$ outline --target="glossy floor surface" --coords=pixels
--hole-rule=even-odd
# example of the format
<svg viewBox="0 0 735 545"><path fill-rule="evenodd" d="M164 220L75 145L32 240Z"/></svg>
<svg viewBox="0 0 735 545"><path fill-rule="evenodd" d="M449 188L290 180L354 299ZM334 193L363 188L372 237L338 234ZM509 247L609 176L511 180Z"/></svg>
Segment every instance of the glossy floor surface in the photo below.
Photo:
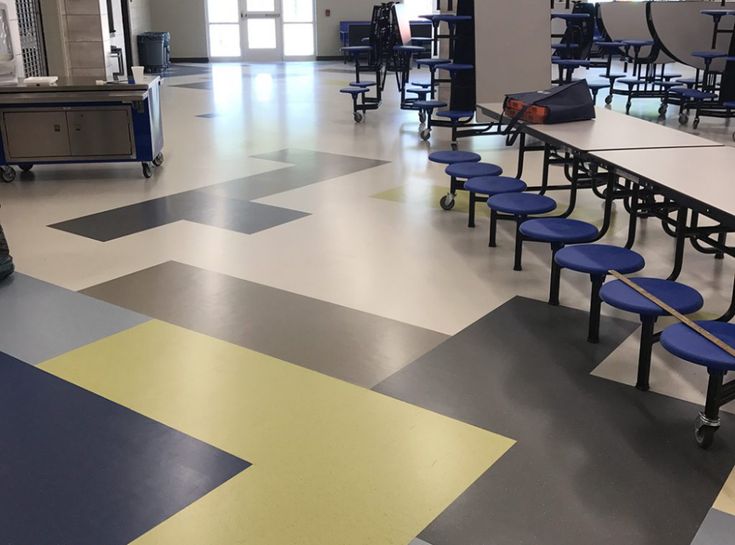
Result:
<svg viewBox="0 0 735 545"><path fill-rule="evenodd" d="M0 218L10 241L19 274L0 285L0 472L0 543L259 545L590 545L725 545L735 526L735 417L727 406L714 448L706 453L695 446L691 429L706 387L707 373L654 349L651 393L634 390L638 344L638 318L603 307L601 344L585 342L589 280L564 271L559 309L546 306L551 251L543 244L527 244L523 272L513 272L513 227L501 221L497 249L488 249L488 214L478 206L477 229L467 229L467 201L462 197L451 213L437 207L449 183L441 167L427 162L428 152L449 147L448 132L435 129L431 144L420 142L416 113L399 111L394 83L389 80L383 107L356 126L348 99L337 92L354 74L341 62L177 67L163 85L166 164L147 182L136 165L38 167L12 184L0 184ZM687 249L682 280L701 291L707 304L699 316L718 316L730 303L735 265ZM673 242L655 221L643 220L635 248L647 258L646 276L668 276L673 263ZM497 137L479 137L460 144L514 173L517 153ZM601 225L602 205L592 194L582 194L573 217ZM729 144L732 130L721 120L704 120L695 132ZM627 214L618 207L606 243L623 243L627 233ZM539 182L541 157L530 155L524 178L531 186ZM642 100L632 113L655 122L658 103ZM563 182L562 170L552 170L552 182ZM674 111L664 124L679 129ZM567 193L551 195L564 207Z"/></svg>

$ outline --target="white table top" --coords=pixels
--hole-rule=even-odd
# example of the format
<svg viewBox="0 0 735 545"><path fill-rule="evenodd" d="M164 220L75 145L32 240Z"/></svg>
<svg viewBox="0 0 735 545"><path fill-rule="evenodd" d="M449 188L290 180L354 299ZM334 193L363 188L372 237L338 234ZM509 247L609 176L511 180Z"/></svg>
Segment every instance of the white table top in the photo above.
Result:
<svg viewBox="0 0 735 545"><path fill-rule="evenodd" d="M596 120L547 125L524 125L528 133L550 143L559 144L574 150L585 152L604 150L621 150L638 149L723 146L716 142L677 130L603 108L596 108ZM497 120L503 110L502 103L478 104L481 112Z"/></svg>
<svg viewBox="0 0 735 545"><path fill-rule="evenodd" d="M719 211L729 215L735 224L735 148L726 146L720 147L705 147L682 149L655 149L624 151L602 151L591 154L605 164L616 166L621 171L652 182L682 196L698 202L702 207L702 212L706 213L707 209Z"/></svg>

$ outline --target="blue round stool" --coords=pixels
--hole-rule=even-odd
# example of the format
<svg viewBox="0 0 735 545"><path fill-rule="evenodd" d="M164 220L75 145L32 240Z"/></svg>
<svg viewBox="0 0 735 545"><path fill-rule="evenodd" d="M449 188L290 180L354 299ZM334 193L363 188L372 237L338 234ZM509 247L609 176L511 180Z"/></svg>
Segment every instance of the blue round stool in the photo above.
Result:
<svg viewBox="0 0 735 545"><path fill-rule="evenodd" d="M609 271L614 270L624 274L636 273L645 267L645 260L640 254L626 248L602 244L583 244L563 248L556 253L554 260L554 267L570 269L577 272L589 274L592 282L588 341L592 343L599 343L599 336L601 304L600 291Z"/></svg>
<svg viewBox="0 0 735 545"><path fill-rule="evenodd" d="M413 102L414 108L418 110L421 124L427 123L426 127L421 127L419 132L420 136L423 141L428 141L431 136L433 111L437 109L447 107L447 103L436 100L417 100Z"/></svg>
<svg viewBox="0 0 735 545"><path fill-rule="evenodd" d="M531 193L512 193L499 195L489 198L487 204L491 210L490 235L489 247L496 247L496 237L498 213L505 214L512 216L516 223L515 257L514 271L522 271L522 237L520 230L523 223L531 216L551 212L556 209L558 203L549 197Z"/></svg>
<svg viewBox="0 0 735 545"><path fill-rule="evenodd" d="M470 199L468 228L475 228L475 210L477 202L486 202L490 197L501 194L508 193L518 193L527 190L527 184L520 179L501 176L483 176L469 179L464 185L464 189L469 192ZM486 197L477 197L481 195Z"/></svg>
<svg viewBox="0 0 735 545"><path fill-rule="evenodd" d="M725 375L731 371L735 371L735 358L684 324L677 324L665 329L661 336L661 344L670 353L688 362L707 367L709 375L708 387L704 411L699 414L695 426L695 436L698 444L706 450L713 444L715 432L720 428L719 408L735 398L735 381L724 384ZM729 323L713 321L699 321L697 324L716 337L731 346L735 346L735 325Z"/></svg>
<svg viewBox="0 0 735 545"><path fill-rule="evenodd" d="M457 190L463 190L465 181L473 178L487 176L500 176L503 172L502 168L495 164L476 162L465 162L461 163L455 163L448 166L445 171L450 177L450 192L440 200L441 207L445 210L450 210L454 207L456 194Z"/></svg>
<svg viewBox="0 0 735 545"><path fill-rule="evenodd" d="M481 156L477 153L462 151L446 150L448 151L442 151L432 152L429 156L429 161L436 163L450 165L455 163L474 162L476 163L481 161Z"/></svg>
<svg viewBox="0 0 735 545"><path fill-rule="evenodd" d="M356 123L360 123L364 119L366 111L358 102L359 98L362 97L364 102L364 96L368 91L368 87L349 87L340 89L340 93L351 95L353 102L353 116Z"/></svg>
<svg viewBox="0 0 735 545"><path fill-rule="evenodd" d="M639 315L642 324L637 383L635 387L642 391L648 391L650 387L649 381L652 349L657 337L654 332L654 326L658 318L669 315L666 311L619 280L604 284L600 291L602 301L616 308ZM685 315L699 311L704 306L704 301L701 295L694 289L681 283L655 278L633 278L632 281L677 311Z"/></svg>
<svg viewBox="0 0 735 545"><path fill-rule="evenodd" d="M549 304L557 306L559 303L560 270L553 265L556 253L568 244L588 243L597 240L599 236L599 231L597 227L589 223L577 220L565 218L540 218L528 220L521 225L520 232L523 240L550 243L552 250L552 259Z"/></svg>

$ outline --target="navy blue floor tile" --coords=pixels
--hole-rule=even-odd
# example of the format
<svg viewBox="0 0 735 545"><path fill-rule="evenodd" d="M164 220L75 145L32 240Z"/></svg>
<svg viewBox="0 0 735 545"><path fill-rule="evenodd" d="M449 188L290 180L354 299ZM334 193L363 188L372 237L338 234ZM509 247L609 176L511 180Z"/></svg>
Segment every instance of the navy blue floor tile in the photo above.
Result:
<svg viewBox="0 0 735 545"><path fill-rule="evenodd" d="M18 545L120 545L127 544L247 468L249 463L8 356L0 353L0 513L0 543Z"/></svg>

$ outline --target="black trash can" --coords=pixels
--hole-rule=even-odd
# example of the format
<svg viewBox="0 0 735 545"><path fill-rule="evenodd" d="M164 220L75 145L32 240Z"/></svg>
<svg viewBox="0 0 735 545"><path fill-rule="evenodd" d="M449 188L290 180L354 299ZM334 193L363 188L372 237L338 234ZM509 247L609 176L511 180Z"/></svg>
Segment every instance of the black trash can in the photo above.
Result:
<svg viewBox="0 0 735 545"><path fill-rule="evenodd" d="M147 72L159 73L167 69L170 63L170 32L146 32L141 34L137 37L140 65L145 67Z"/></svg>

